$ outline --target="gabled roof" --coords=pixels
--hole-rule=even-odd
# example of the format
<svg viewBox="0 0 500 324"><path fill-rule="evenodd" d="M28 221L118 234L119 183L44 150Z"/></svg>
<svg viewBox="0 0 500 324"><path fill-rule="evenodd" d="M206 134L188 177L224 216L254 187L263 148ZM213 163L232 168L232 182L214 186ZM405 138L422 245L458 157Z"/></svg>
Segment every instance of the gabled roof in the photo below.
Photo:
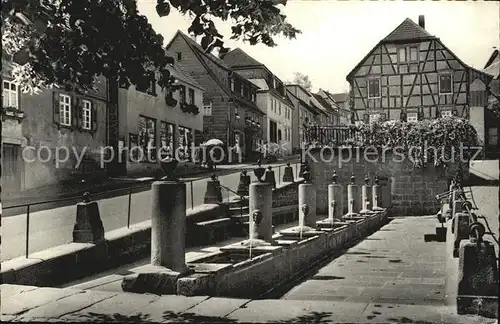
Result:
<svg viewBox="0 0 500 324"><path fill-rule="evenodd" d="M493 76L495 79L499 78L500 74L500 61L498 61L493 63L485 69L483 71L488 74Z"/></svg>
<svg viewBox="0 0 500 324"><path fill-rule="evenodd" d="M335 111L335 110L321 95L317 94L312 94L313 97L317 100L319 104L325 108L325 110Z"/></svg>
<svg viewBox="0 0 500 324"><path fill-rule="evenodd" d="M438 38L429 34L425 29L421 27L410 19L406 18L403 22L384 38L377 43L372 49L349 73L346 78L348 81L354 73L375 50L382 44L387 43L408 42L415 41L415 42L424 40L429 39L435 39L439 40Z"/></svg>
<svg viewBox="0 0 500 324"><path fill-rule="evenodd" d="M252 83L260 88L258 91L268 91L269 89L268 85L265 79L259 78L257 79L247 79Z"/></svg>
<svg viewBox="0 0 500 324"><path fill-rule="evenodd" d="M495 62L496 62L500 61L500 57L499 50L497 49L495 49L485 65L484 69L488 68L489 66Z"/></svg>
<svg viewBox="0 0 500 324"><path fill-rule="evenodd" d="M264 65L256 60L241 49L240 48L236 48L225 54L222 59L227 65L232 67L245 66L264 66Z"/></svg>
<svg viewBox="0 0 500 324"><path fill-rule="evenodd" d="M326 92L335 102L340 103L349 101L349 93L340 93L332 94L328 92Z"/></svg>
<svg viewBox="0 0 500 324"><path fill-rule="evenodd" d="M178 36L183 38L204 67L208 73L211 77L228 96L234 100L246 105L258 112L263 113L257 106L256 104L250 101L235 94L229 89L229 85L222 83L214 72L205 62L201 56L205 57L209 59L218 66L229 73L229 72L237 74L224 63L223 61L212 54L207 52L197 43L190 37L182 32L183 31L178 30L166 47L167 50L176 37ZM248 80L242 76L238 74L242 80ZM249 82L250 85L254 83Z"/></svg>
<svg viewBox="0 0 500 324"><path fill-rule="evenodd" d="M187 71L183 68L181 64L176 62L174 65L168 66L168 69L173 77L181 81L199 89L199 90L206 91L200 84L191 77Z"/></svg>
<svg viewBox="0 0 500 324"><path fill-rule="evenodd" d="M292 97L296 99L297 101L308 109L314 112L314 113L318 113L316 109L303 100L298 97L289 90L287 88L286 93L287 93L286 97L291 101L290 97Z"/></svg>
<svg viewBox="0 0 500 324"><path fill-rule="evenodd" d="M408 41L419 40L423 39L436 38L430 34L423 28L407 17L404 21L382 40L382 42L387 42Z"/></svg>

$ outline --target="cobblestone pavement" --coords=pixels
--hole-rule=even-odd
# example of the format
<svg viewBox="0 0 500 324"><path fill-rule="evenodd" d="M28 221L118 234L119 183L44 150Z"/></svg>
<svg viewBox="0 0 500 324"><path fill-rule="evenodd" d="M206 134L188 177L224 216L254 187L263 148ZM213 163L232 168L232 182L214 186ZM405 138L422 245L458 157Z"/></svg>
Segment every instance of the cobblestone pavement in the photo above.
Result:
<svg viewBox="0 0 500 324"><path fill-rule="evenodd" d="M221 298L143 295L119 292L114 285L93 281L94 286L84 283L65 289L2 285L2 321L13 320L31 321L36 320L78 322L87 321L118 322L237 323L455 323L495 323L495 320L474 316L458 316L453 305L446 296L454 283L447 278L447 271L455 271L448 262L450 258L447 243L425 242L423 236L434 232L437 222L434 217L411 217L396 219L319 270L308 279L291 290L278 300L253 300ZM96 280L112 280L107 276Z"/></svg>

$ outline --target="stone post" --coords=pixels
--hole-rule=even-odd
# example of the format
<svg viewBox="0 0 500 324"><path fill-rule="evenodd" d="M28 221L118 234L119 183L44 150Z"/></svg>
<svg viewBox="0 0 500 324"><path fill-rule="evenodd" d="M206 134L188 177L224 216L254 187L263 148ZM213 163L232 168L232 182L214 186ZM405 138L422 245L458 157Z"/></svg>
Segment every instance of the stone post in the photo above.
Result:
<svg viewBox="0 0 500 324"><path fill-rule="evenodd" d="M283 178L283 182L293 183L294 181L294 176L292 167L291 167L289 162L288 162L284 170Z"/></svg>
<svg viewBox="0 0 500 324"><path fill-rule="evenodd" d="M247 171L242 171L240 175L240 181L238 185L237 194L243 196L248 196L249 194L249 186L251 181L249 175L247 175Z"/></svg>
<svg viewBox="0 0 500 324"><path fill-rule="evenodd" d="M328 220L333 223L335 221L341 221L344 207L343 187L337 182L337 175L335 171L332 177L333 183L328 186L328 198L329 196L328 204L329 212L328 216Z"/></svg>
<svg viewBox="0 0 500 324"><path fill-rule="evenodd" d="M374 180L374 184L372 187L372 196L373 206L372 210L375 211L383 211L381 198L382 196L382 188L379 184L379 179L377 175Z"/></svg>
<svg viewBox="0 0 500 324"><path fill-rule="evenodd" d="M265 172L264 178L264 182L270 183L274 189L275 187L276 189L276 180L274 171L273 171L271 166L268 166L267 170Z"/></svg>
<svg viewBox="0 0 500 324"><path fill-rule="evenodd" d="M359 202L357 201L359 198L358 187L355 183L355 177L353 173L351 177L351 182L347 187L348 195L347 200L348 198L348 214L345 215L347 218L360 216L355 212L360 209L359 208Z"/></svg>
<svg viewBox="0 0 500 324"><path fill-rule="evenodd" d="M299 227L314 227L316 223L315 219L316 217L316 190L313 184L309 183L299 184L298 192L299 208Z"/></svg>
<svg viewBox="0 0 500 324"><path fill-rule="evenodd" d="M204 200L204 204L217 204L217 203L222 201L221 193L221 189L220 188L219 183L215 174L213 174L210 181L209 179L206 184L206 190Z"/></svg>
<svg viewBox="0 0 500 324"><path fill-rule="evenodd" d="M151 226L151 265L156 266L162 266L176 272L183 273L188 271L185 261L185 244L186 222L186 184L182 182L170 181L157 181L152 184L152 203Z"/></svg>
<svg viewBox="0 0 500 324"><path fill-rule="evenodd" d="M73 230L73 243L98 243L104 241L104 230L100 215L99 208L97 202L91 200L90 195L87 191L83 196L85 201L77 204L76 222L75 222Z"/></svg>
<svg viewBox="0 0 500 324"><path fill-rule="evenodd" d="M365 182L361 189L361 200L362 208L360 212L358 213L363 214L367 214L371 212L370 207L370 199L371 195L368 175L366 175L364 180Z"/></svg>

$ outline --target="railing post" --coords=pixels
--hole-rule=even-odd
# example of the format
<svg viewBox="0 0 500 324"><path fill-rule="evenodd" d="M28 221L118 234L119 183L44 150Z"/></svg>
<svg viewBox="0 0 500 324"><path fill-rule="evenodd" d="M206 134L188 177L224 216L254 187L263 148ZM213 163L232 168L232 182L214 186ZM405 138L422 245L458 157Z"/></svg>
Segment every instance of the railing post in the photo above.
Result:
<svg viewBox="0 0 500 324"><path fill-rule="evenodd" d="M194 209L194 201L193 186L193 181L191 181L190 184L190 189L191 205L191 209Z"/></svg>
<svg viewBox="0 0 500 324"><path fill-rule="evenodd" d="M30 205L27 205L27 210L26 227L26 233L25 250L25 257L28 258L29 254L29 234L30 216Z"/></svg>
<svg viewBox="0 0 500 324"><path fill-rule="evenodd" d="M131 211L131 200L132 188L130 188L128 194L128 209L127 224L127 228L130 228Z"/></svg>

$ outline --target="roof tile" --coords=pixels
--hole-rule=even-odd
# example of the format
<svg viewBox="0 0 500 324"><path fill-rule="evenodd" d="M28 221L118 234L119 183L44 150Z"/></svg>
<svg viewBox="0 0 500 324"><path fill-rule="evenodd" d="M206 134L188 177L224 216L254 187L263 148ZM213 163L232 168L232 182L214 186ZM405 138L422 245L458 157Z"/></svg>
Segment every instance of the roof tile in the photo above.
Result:
<svg viewBox="0 0 500 324"><path fill-rule="evenodd" d="M386 42L390 42L406 40L415 40L423 38L435 37L430 34L423 28L407 17L401 24L392 31L389 35L385 37L382 41Z"/></svg>

